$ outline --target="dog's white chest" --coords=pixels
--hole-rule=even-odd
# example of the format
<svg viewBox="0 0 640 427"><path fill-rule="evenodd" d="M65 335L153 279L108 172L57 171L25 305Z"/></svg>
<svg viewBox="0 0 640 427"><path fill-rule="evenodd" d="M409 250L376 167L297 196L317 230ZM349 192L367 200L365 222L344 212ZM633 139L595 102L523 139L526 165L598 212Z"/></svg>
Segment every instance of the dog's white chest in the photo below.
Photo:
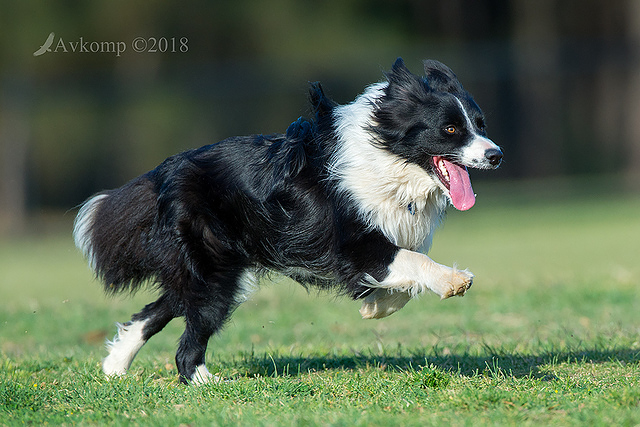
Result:
<svg viewBox="0 0 640 427"><path fill-rule="evenodd" d="M390 206L381 205L379 210L372 212L371 221L389 240L399 247L414 250L422 248L427 251L430 246L435 229L440 223L445 203L439 203L439 200L430 200L423 197L405 204L393 203L393 198L386 204Z"/></svg>

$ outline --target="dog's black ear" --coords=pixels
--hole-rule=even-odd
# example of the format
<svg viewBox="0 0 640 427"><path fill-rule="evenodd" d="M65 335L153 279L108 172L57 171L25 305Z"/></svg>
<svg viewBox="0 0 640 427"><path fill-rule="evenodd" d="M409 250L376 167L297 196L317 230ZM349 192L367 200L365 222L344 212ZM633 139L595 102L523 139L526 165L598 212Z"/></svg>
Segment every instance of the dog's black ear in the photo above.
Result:
<svg viewBox="0 0 640 427"><path fill-rule="evenodd" d="M316 115L316 118L320 118L326 116L324 115L330 114L337 104L332 100L326 96L322 87L319 82L310 83L309 94L309 99L312 105L313 110Z"/></svg>
<svg viewBox="0 0 640 427"><path fill-rule="evenodd" d="M391 70L385 74L389 84L387 91L387 93L392 95L408 97L412 94L415 95L424 91L424 83L421 78L411 73L407 67L406 67L402 58L398 58L393 65Z"/></svg>
<svg viewBox="0 0 640 427"><path fill-rule="evenodd" d="M403 59L400 57L398 57L392 66L392 71L400 71L398 70L408 71L408 70L405 65Z"/></svg>
<svg viewBox="0 0 640 427"><path fill-rule="evenodd" d="M458 93L464 92L464 89L453 71L447 65L435 60L425 60L424 65L425 75L428 86L433 90L441 92Z"/></svg>
<svg viewBox="0 0 640 427"><path fill-rule="evenodd" d="M413 75L408 69L405 65L403 59L399 57L393 64L390 72L386 74L387 79L391 82L399 82L406 81L412 77Z"/></svg>

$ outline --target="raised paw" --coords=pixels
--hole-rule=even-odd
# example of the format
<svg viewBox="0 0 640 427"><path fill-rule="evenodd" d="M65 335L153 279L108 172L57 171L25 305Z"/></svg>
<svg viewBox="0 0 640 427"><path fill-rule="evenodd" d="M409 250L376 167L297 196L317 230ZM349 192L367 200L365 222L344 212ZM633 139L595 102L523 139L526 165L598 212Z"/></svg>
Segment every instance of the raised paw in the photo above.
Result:
<svg viewBox="0 0 640 427"><path fill-rule="evenodd" d="M374 290L369 296L364 299L360 312L364 320L365 319L376 319L385 317L401 309L412 297L406 292L395 291L382 288Z"/></svg>
<svg viewBox="0 0 640 427"><path fill-rule="evenodd" d="M448 290L442 294L441 299L445 299L454 296L464 296L467 290L472 286L474 275L470 272L466 270L459 270L453 269L453 274L451 279L448 285Z"/></svg>

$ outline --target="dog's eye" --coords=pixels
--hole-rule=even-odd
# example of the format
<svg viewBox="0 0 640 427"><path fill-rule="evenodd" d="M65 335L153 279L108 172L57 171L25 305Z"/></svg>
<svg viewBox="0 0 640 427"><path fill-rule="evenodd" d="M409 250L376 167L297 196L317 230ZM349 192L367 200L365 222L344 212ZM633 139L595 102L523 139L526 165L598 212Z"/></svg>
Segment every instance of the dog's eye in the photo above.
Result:
<svg viewBox="0 0 640 427"><path fill-rule="evenodd" d="M455 134L457 130L455 126L451 125L444 127L444 131L448 134Z"/></svg>
<svg viewBox="0 0 640 427"><path fill-rule="evenodd" d="M476 121L476 125L479 130L484 131L486 126L484 121L482 118L478 118Z"/></svg>

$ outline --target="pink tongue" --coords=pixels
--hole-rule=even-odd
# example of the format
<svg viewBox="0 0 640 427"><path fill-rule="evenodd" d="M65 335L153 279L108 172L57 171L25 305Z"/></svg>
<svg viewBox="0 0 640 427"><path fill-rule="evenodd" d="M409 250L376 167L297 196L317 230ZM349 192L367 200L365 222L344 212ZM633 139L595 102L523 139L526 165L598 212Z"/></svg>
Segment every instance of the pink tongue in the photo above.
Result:
<svg viewBox="0 0 640 427"><path fill-rule="evenodd" d="M443 159L443 161L449 175L450 181L450 193L452 202L455 208L461 211L469 210L475 203L475 196L466 167L462 167L456 164Z"/></svg>

